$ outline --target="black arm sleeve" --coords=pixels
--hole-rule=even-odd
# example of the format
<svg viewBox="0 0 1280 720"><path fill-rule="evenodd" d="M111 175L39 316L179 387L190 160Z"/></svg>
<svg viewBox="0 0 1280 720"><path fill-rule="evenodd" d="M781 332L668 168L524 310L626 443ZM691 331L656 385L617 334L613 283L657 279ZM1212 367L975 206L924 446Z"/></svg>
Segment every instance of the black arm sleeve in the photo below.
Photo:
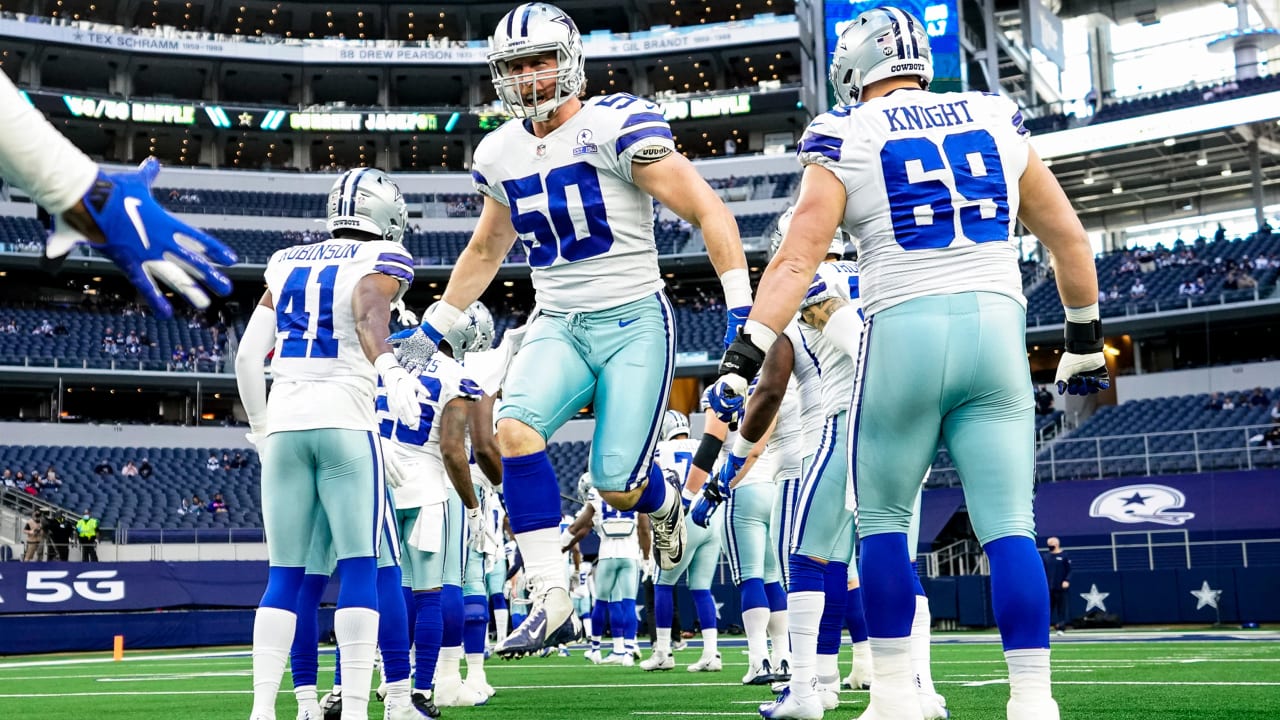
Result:
<svg viewBox="0 0 1280 720"><path fill-rule="evenodd" d="M704 434L697 451L694 456L692 465L710 474L714 467L715 462L719 455L723 442L721 439L709 434Z"/></svg>

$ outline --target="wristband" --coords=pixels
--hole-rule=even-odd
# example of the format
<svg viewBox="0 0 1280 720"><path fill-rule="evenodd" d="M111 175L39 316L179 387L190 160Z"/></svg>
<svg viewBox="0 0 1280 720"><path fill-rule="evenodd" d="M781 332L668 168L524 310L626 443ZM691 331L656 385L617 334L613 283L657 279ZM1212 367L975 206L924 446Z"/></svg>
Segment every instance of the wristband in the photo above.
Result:
<svg viewBox="0 0 1280 720"><path fill-rule="evenodd" d="M431 328L442 335L452 329L454 325L463 315L463 311L441 300L434 305L430 312L423 319L423 325ZM433 337L432 340L438 342L438 339ZM423 332L427 332L425 326Z"/></svg>
<svg viewBox="0 0 1280 720"><path fill-rule="evenodd" d="M727 271L720 276L721 282L727 308L746 307L752 305L752 296L749 273L746 268L736 268Z"/></svg>
<svg viewBox="0 0 1280 720"><path fill-rule="evenodd" d="M383 353L376 358L373 364L381 376L385 377L388 372L395 368L400 368L399 363L393 353Z"/></svg>
<svg viewBox="0 0 1280 720"><path fill-rule="evenodd" d="M742 433L739 433L735 439L731 450L731 454L740 458L747 458L755 447L757 441L750 441L743 437Z"/></svg>
<svg viewBox="0 0 1280 720"><path fill-rule="evenodd" d="M1094 304L1080 308L1070 308L1064 307L1065 315L1064 331L1066 351L1075 354L1087 354L1101 352L1104 346L1104 340L1102 332L1098 304Z"/></svg>
<svg viewBox="0 0 1280 720"><path fill-rule="evenodd" d="M752 345L758 348L765 354L777 339L777 333L764 324L754 320L748 319L744 324L741 334L747 336Z"/></svg>

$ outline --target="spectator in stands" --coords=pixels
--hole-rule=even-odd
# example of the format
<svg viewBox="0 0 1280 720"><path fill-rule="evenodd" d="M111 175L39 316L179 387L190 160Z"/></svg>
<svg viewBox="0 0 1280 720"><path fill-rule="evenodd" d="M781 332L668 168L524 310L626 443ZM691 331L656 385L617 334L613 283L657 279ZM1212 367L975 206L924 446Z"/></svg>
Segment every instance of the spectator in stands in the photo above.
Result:
<svg viewBox="0 0 1280 720"><path fill-rule="evenodd" d="M149 458L144 458L138 467L138 473L141 478L149 478L153 475L154 471L152 464L149 462Z"/></svg>
<svg viewBox="0 0 1280 720"><path fill-rule="evenodd" d="M132 460L128 460L121 469L121 477L138 477L139 472L135 464Z"/></svg>
<svg viewBox="0 0 1280 720"><path fill-rule="evenodd" d="M11 468L6 467L0 475L0 486L9 487L15 487L16 483Z"/></svg>
<svg viewBox="0 0 1280 720"><path fill-rule="evenodd" d="M228 511L226 503L221 493L216 493L210 502L208 508L211 513L227 513Z"/></svg>
<svg viewBox="0 0 1280 720"><path fill-rule="evenodd" d="M82 553L82 562L98 562L98 557L96 550L98 535L98 527L99 521L91 515L90 510L85 508L80 519L75 526Z"/></svg>
<svg viewBox="0 0 1280 720"><path fill-rule="evenodd" d="M1223 281L1222 286L1224 290L1235 290L1239 289L1239 279L1235 268L1228 271L1226 278Z"/></svg>
<svg viewBox="0 0 1280 720"><path fill-rule="evenodd" d="M1277 399L1269 411L1269 415L1273 424L1280 424L1280 399Z"/></svg>
<svg viewBox="0 0 1280 720"><path fill-rule="evenodd" d="M47 469L41 481L42 488L57 491L63 484L57 473L55 468L51 465Z"/></svg>
<svg viewBox="0 0 1280 720"><path fill-rule="evenodd" d="M1135 279L1129 291L1130 298L1134 300L1142 299L1146 297L1147 291L1145 285L1140 278L1135 278Z"/></svg>
<svg viewBox="0 0 1280 720"><path fill-rule="evenodd" d="M1110 290L1107 295L1108 301L1116 301L1120 299L1120 292L1117 285L1113 284Z"/></svg>
<svg viewBox="0 0 1280 720"><path fill-rule="evenodd" d="M1220 410L1224 409L1224 403L1217 392L1212 392L1207 403L1204 407L1204 409L1216 410Z"/></svg>
<svg viewBox="0 0 1280 720"><path fill-rule="evenodd" d="M242 469L247 465L247 461L243 453L237 451L232 458L231 465L231 469Z"/></svg>
<svg viewBox="0 0 1280 720"><path fill-rule="evenodd" d="M45 532L48 545L48 559L65 562L69 561L69 555L72 538L75 533L75 525L74 518L64 513L59 514L49 518L46 522Z"/></svg>
<svg viewBox="0 0 1280 720"><path fill-rule="evenodd" d="M204 345L199 345L194 352L194 365L196 370L209 370L208 366L210 361L210 355Z"/></svg>
<svg viewBox="0 0 1280 720"><path fill-rule="evenodd" d="M69 335L69 330L65 324L60 320L54 327L54 335L64 337Z"/></svg>
<svg viewBox="0 0 1280 720"><path fill-rule="evenodd" d="M229 453L224 452L221 457L221 469L224 471L228 471L232 469L231 458Z"/></svg>
<svg viewBox="0 0 1280 720"><path fill-rule="evenodd" d="M158 344L143 330L139 337L139 341L142 346L147 347L154 347Z"/></svg>
<svg viewBox="0 0 1280 720"><path fill-rule="evenodd" d="M182 344L177 344L171 355L171 362L173 369L178 370L184 369L188 360L188 356L184 349Z"/></svg>
<svg viewBox="0 0 1280 720"><path fill-rule="evenodd" d="M1037 388L1035 394L1036 414L1041 415L1047 415L1052 413L1054 408L1054 399L1052 394L1042 385Z"/></svg>
<svg viewBox="0 0 1280 720"><path fill-rule="evenodd" d="M1255 387L1255 388L1249 398L1249 405L1257 407L1265 407L1271 403L1266 393L1262 387Z"/></svg>
<svg viewBox="0 0 1280 720"><path fill-rule="evenodd" d="M40 560L39 551L44 539L43 518L41 509L35 509L27 520L23 528L25 544L23 560L28 562Z"/></svg>
<svg viewBox="0 0 1280 720"><path fill-rule="evenodd" d="M1045 572L1050 596L1050 608L1051 622L1056 629L1058 635L1063 635L1069 617L1068 602L1071 568L1071 561L1063 550L1057 537L1050 537L1046 542L1048 552L1044 557Z"/></svg>
<svg viewBox="0 0 1280 720"><path fill-rule="evenodd" d="M1134 257L1140 272L1145 273L1153 272L1156 268L1155 257L1155 253L1146 248L1140 248L1135 252Z"/></svg>
<svg viewBox="0 0 1280 720"><path fill-rule="evenodd" d="M1269 262L1267 256L1260 252L1253 260L1253 269L1256 271L1261 271L1267 269L1269 266Z"/></svg>
<svg viewBox="0 0 1280 720"><path fill-rule="evenodd" d="M1258 284L1256 279L1251 274L1246 267L1241 269L1238 279L1238 289L1251 289L1256 288Z"/></svg>
<svg viewBox="0 0 1280 720"><path fill-rule="evenodd" d="M222 359L219 349L215 346L209 353L208 360L210 364L212 372L219 372L220 370Z"/></svg>
<svg viewBox="0 0 1280 720"><path fill-rule="evenodd" d="M107 459L103 458L94 466L94 472L99 475L114 475L114 469Z"/></svg>
<svg viewBox="0 0 1280 720"><path fill-rule="evenodd" d="M54 329L53 326L48 319L42 319L41 323L32 331L32 335L39 335L47 337L53 337L54 333Z"/></svg>
<svg viewBox="0 0 1280 720"><path fill-rule="evenodd" d="M15 319L10 318L3 326L2 331L5 334L17 334L18 330Z"/></svg>
<svg viewBox="0 0 1280 720"><path fill-rule="evenodd" d="M1195 282L1194 295L1204 295L1207 289L1207 287L1203 276L1198 276Z"/></svg>
<svg viewBox="0 0 1280 720"><path fill-rule="evenodd" d="M1226 231L1224 226L1220 223L1219 223L1214 233L1213 238L1215 243L1221 242L1225 239L1226 235Z"/></svg>
<svg viewBox="0 0 1280 720"><path fill-rule="evenodd" d="M206 461L206 469L210 472L215 472L221 467L217 457L214 453L210 453L210 454Z"/></svg>

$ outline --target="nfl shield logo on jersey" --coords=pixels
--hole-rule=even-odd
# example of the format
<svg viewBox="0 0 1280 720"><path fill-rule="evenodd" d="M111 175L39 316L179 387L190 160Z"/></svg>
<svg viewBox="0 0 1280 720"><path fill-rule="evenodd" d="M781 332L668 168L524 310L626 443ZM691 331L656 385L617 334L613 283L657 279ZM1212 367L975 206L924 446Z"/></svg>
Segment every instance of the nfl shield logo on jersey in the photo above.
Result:
<svg viewBox="0 0 1280 720"><path fill-rule="evenodd" d="M1196 516L1193 512L1178 511L1186 502L1185 494L1174 488L1157 484L1138 484L1115 488L1098 495L1093 501L1090 508L1090 517L1106 518L1122 523L1131 524L1148 522L1166 525L1181 525Z"/></svg>

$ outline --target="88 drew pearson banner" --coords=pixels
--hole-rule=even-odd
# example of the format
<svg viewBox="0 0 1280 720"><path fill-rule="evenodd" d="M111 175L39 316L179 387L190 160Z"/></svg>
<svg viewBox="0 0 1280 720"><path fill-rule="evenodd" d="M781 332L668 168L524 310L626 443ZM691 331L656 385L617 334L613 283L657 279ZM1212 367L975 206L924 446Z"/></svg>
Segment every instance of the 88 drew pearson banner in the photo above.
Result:
<svg viewBox="0 0 1280 720"><path fill-rule="evenodd" d="M930 40L934 69L934 79L931 89L940 92L961 90L961 75L959 35L959 18L956 0L896 0L892 5L911 14L924 23ZM828 67L840 33L855 18L863 12L888 4L874 1L825 0L826 61ZM833 103L835 97L829 96Z"/></svg>

